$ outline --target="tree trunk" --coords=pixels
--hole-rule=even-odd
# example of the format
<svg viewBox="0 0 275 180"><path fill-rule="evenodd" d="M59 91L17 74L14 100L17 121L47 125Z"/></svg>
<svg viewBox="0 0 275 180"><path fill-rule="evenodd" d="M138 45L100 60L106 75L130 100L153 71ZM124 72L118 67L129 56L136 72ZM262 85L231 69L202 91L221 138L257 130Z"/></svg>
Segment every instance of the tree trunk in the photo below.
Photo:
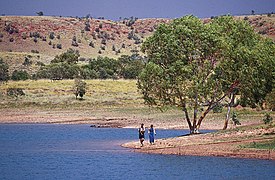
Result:
<svg viewBox="0 0 275 180"><path fill-rule="evenodd" d="M196 91L195 100L194 110L193 125L193 130L197 129L196 128L197 119L198 107L198 94Z"/></svg>
<svg viewBox="0 0 275 180"><path fill-rule="evenodd" d="M193 125L195 126L195 133L199 133L199 129L202 121L205 117L212 109L214 106L213 107L211 102L210 104L206 110L205 112L204 110L204 112L200 117L198 121L197 125Z"/></svg>
<svg viewBox="0 0 275 180"><path fill-rule="evenodd" d="M229 104L227 110L226 118L224 122L224 125L223 130L227 129L229 120L229 116L231 108L231 107Z"/></svg>
<svg viewBox="0 0 275 180"><path fill-rule="evenodd" d="M235 94L233 92L231 95L231 99L228 105L227 111L226 118L224 122L224 125L223 130L227 129L230 116L231 107L233 106L235 98Z"/></svg>
<svg viewBox="0 0 275 180"><path fill-rule="evenodd" d="M183 107L183 111L185 115L186 120L188 124L190 132L190 134L193 134L194 130L194 128L191 123L188 113L188 112L186 107Z"/></svg>

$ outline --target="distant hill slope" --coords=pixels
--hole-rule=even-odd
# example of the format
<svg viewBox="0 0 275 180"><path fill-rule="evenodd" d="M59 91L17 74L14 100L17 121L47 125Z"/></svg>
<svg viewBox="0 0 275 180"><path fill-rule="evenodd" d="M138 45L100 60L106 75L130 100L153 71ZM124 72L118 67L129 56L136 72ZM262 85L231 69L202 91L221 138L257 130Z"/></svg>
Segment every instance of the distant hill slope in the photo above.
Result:
<svg viewBox="0 0 275 180"><path fill-rule="evenodd" d="M2 16L0 20L0 51L33 52L38 52L42 54L50 55L54 56L70 48L74 48L79 50L82 57L96 57L99 55L113 57L117 57L123 54L129 54L133 51L139 50L142 42L147 36L151 35L159 23L166 23L170 20L162 19L132 19L119 22L109 21L111 20L85 19L56 17L38 16L34 17L26 16Z"/></svg>
<svg viewBox="0 0 275 180"><path fill-rule="evenodd" d="M87 58L94 58L100 55L117 58L123 54L129 55L133 53L140 53L140 46L145 39L152 34L160 23L169 23L172 19L139 19L131 18L127 20L115 21L98 19L84 18L54 17L42 16L0 16L0 57L10 64L11 70L16 69L22 69L26 68L20 63L24 63L26 57L30 59L34 62L31 68L26 69L32 73L37 69L41 63L47 64L56 55L60 54L70 48L78 49L82 57ZM235 18L247 20L254 28L256 32L269 37L275 40L275 14L268 15L240 16ZM211 19L203 19L204 22L208 22Z"/></svg>

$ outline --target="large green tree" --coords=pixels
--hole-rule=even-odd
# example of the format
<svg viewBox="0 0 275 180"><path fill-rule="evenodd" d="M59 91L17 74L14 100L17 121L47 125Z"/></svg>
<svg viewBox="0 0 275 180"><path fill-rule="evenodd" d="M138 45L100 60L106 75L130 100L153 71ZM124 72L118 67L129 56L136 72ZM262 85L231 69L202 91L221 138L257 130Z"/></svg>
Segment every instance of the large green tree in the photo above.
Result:
<svg viewBox="0 0 275 180"><path fill-rule="evenodd" d="M245 78L245 71L255 68L255 63L250 62L251 52L247 50L247 43L251 47L257 45L260 39L249 25L241 21L238 21L229 16L220 17L215 19L210 23L205 24L200 20L193 16L187 16L175 20L170 24L164 24L160 25L154 34L146 40L141 49L148 55L148 63L138 79L138 87L143 94L146 103L150 105L161 106L171 105L180 107L184 113L191 133L198 132L201 124L206 115L218 104L230 97L242 87L254 78ZM193 115L192 121L189 114L192 109ZM241 44L237 43L241 37ZM201 110L200 117L197 116Z"/></svg>
<svg viewBox="0 0 275 180"><path fill-rule="evenodd" d="M267 93L271 92L274 79L275 61L274 52L275 48L274 44L271 40L260 37L246 21L235 20L230 16L223 16L213 20L212 25L217 27L219 36L223 37L226 46L223 50L223 59L216 68L217 79L222 82L222 86L225 91L232 83L237 82L238 86L232 91L229 94L226 98L227 102L227 113L223 129L226 129L229 121L231 107L235 105L235 101L236 95L239 95L242 105L251 107L262 106Z"/></svg>

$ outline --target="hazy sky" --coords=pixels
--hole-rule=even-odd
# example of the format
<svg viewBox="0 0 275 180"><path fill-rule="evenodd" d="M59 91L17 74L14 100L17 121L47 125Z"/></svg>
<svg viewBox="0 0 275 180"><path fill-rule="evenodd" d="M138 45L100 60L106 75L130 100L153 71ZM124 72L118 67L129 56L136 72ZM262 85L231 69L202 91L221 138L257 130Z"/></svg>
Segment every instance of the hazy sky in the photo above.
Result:
<svg viewBox="0 0 275 180"><path fill-rule="evenodd" d="M102 16L108 19L118 20L120 16L121 18L133 16L140 18L162 17L167 18L175 18L190 14L200 17L208 17L227 14L235 15L246 14L251 14L251 10L254 10L256 14L272 12L275 12L275 0L1 0L0 15L4 14L7 15L36 15L36 12L42 11L46 15L77 16L81 17L90 14L94 17Z"/></svg>

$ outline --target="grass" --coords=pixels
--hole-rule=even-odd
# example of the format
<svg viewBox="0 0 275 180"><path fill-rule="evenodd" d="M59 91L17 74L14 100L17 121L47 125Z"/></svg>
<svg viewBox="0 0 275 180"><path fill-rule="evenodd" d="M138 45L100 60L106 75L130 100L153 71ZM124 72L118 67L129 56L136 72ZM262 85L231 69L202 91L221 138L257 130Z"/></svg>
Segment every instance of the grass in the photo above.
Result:
<svg viewBox="0 0 275 180"><path fill-rule="evenodd" d="M266 149L275 150L275 139L273 140L271 140L263 142L254 142L247 145L243 145L242 148L246 148L261 149Z"/></svg>
<svg viewBox="0 0 275 180"><path fill-rule="evenodd" d="M29 80L25 81L10 81L7 83L0 85L0 110L8 109L10 111L21 109L43 109L76 111L87 111L99 116L105 115L108 116L124 116L143 119L156 119L161 122L165 122L169 123L174 121L183 122L187 129L187 124L184 119L183 112L176 108L169 108L162 112L154 108L150 108L144 104L141 94L138 91L136 84L136 80L86 80L87 86L87 91L84 96L84 100L76 100L72 90L74 84L74 80L62 80L53 82L50 80ZM241 123L253 122L254 123L262 123L262 120L264 113L260 111L256 111L249 109L242 109L240 110L236 110ZM223 122L225 118L226 109L223 109L222 113L214 113L210 112L206 117L202 124L206 122L215 125L220 124L216 127L222 128ZM8 88L23 88L26 95L18 97L7 96L6 93ZM271 116L275 116L273 112Z"/></svg>
<svg viewBox="0 0 275 180"><path fill-rule="evenodd" d="M35 81L33 80L29 80L27 81L9 81L8 83L0 85L0 90L1 94L0 99L2 100L1 107L17 107L21 108L32 105L39 106L46 106L54 104L61 108L68 105L73 106L78 106L93 105L97 106L108 105L131 105L129 104L142 105L142 100L140 95L137 91L136 84L136 80L87 80L87 91L82 101L75 99L72 88L74 84L74 80L64 80L60 81L40 80ZM23 88L26 95L19 97L10 97L5 95L8 88Z"/></svg>

